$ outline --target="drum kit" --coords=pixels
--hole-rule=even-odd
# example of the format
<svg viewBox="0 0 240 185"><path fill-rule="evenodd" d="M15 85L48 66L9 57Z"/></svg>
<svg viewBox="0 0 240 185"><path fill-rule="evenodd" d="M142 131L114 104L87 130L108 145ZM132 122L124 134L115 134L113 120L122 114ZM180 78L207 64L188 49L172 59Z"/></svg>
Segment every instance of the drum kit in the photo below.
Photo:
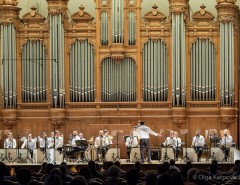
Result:
<svg viewBox="0 0 240 185"><path fill-rule="evenodd" d="M94 157L93 147L94 145L94 140L92 136L89 140L75 140L76 146L72 146L72 144L69 144L63 145L63 151L64 157L63 161L65 159L69 161L70 162L86 162L93 159Z"/></svg>

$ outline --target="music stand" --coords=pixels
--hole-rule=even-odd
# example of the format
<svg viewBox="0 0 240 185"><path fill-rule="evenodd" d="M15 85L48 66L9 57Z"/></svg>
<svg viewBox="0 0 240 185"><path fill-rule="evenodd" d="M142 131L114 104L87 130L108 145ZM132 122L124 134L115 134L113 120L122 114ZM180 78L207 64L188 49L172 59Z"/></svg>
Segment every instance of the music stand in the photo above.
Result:
<svg viewBox="0 0 240 185"><path fill-rule="evenodd" d="M125 136L123 136L123 139L124 139L124 145L125 144L128 137L130 137L129 135L125 135ZM126 162L130 162L130 154L131 152L129 153L129 156L127 155L127 159L126 159ZM127 148L127 152L128 152L128 148ZM131 151L131 150L130 150Z"/></svg>
<svg viewBox="0 0 240 185"><path fill-rule="evenodd" d="M167 141L167 132L165 135L165 152L163 157L163 161L169 161L170 159L170 158L167 153L168 144Z"/></svg>
<svg viewBox="0 0 240 185"><path fill-rule="evenodd" d="M18 162L19 160L22 164L24 161L23 157L22 159L22 153L21 155L19 148L20 150L20 137L18 134L17 139L17 144L18 142L17 147L17 151L18 155L17 156L12 162L13 164L16 160Z"/></svg>
<svg viewBox="0 0 240 185"><path fill-rule="evenodd" d="M216 160L215 153L213 152L212 154L211 150L212 146L211 148L212 142L215 143L215 135L217 135L217 130L215 129L209 129L209 148L210 146L209 151L210 153L206 160L206 162L209 162L210 158L212 160L210 161L215 160Z"/></svg>
<svg viewBox="0 0 240 185"><path fill-rule="evenodd" d="M84 151L81 151L80 149L80 159L81 157L82 159L82 162L87 162L87 161L84 154L85 151L88 145L88 141L86 140L77 140L75 141L76 145L77 146L85 149L84 150ZM83 158L82 158L82 154L83 154Z"/></svg>
<svg viewBox="0 0 240 185"><path fill-rule="evenodd" d="M26 149L27 149L27 157L26 157L26 160L30 161L32 163L34 162L32 161L33 149L30 148L29 150L28 143L29 141L28 141L28 134L27 134L27 144L26 144ZM29 152L31 154L31 158L29 157ZM32 140L33 140L33 139ZM32 153L32 154L31 154Z"/></svg>
<svg viewBox="0 0 240 185"><path fill-rule="evenodd" d="M227 135L224 135L225 139L224 137L225 143L224 141L224 146L223 153L224 151L224 156L221 162L225 162L223 161L228 162L232 162L232 161L229 157L229 156L227 156L226 152L227 148L227 144L226 139L227 139ZM230 147L229 145L229 152L230 152L231 145ZM229 155L229 153L227 154ZM230 136L230 133L229 134Z"/></svg>
<svg viewBox="0 0 240 185"><path fill-rule="evenodd" d="M180 162L184 161L182 160L191 161L188 155L187 148L187 138L186 137L188 133L188 130L186 129L182 130L180 130L180 135L184 135L185 143L185 150L186 148L185 154L181 160Z"/></svg>
<svg viewBox="0 0 240 185"><path fill-rule="evenodd" d="M119 146L118 142L119 134L117 133L123 133L123 131L121 130L116 130L118 131L113 131L111 132L112 136L116 136L117 140L116 145L117 150L117 154L115 158L114 157L113 155L114 161L121 161L119 155Z"/></svg>
<svg viewBox="0 0 240 185"><path fill-rule="evenodd" d="M43 154L44 152L44 156L40 163L42 164L44 160L45 160L49 162L49 158L47 154L47 137L45 137L44 140L45 140L44 149Z"/></svg>

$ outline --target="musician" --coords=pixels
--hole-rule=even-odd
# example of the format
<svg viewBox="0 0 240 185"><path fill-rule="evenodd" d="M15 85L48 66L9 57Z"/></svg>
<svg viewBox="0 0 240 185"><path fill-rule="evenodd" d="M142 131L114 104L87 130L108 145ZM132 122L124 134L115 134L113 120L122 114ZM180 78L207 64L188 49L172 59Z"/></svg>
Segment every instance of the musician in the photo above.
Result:
<svg viewBox="0 0 240 185"><path fill-rule="evenodd" d="M110 146L112 144L112 140L109 136L109 132L106 128L104 131L104 136L108 138L109 144Z"/></svg>
<svg viewBox="0 0 240 185"><path fill-rule="evenodd" d="M71 145L74 147L76 147L76 140L80 140L80 136L79 138L77 131L73 131L71 142Z"/></svg>
<svg viewBox="0 0 240 185"><path fill-rule="evenodd" d="M40 139L39 140L39 146L41 151L45 151L45 149L49 146L50 140L50 138L48 138L46 132L42 132L42 135Z"/></svg>
<svg viewBox="0 0 240 185"><path fill-rule="evenodd" d="M196 130L196 136L194 136L192 142L192 146L193 146L196 153L197 153L198 161L199 162L201 158L202 153L204 144L205 144L205 140L203 136L201 135L200 134L200 130Z"/></svg>
<svg viewBox="0 0 240 185"><path fill-rule="evenodd" d="M165 146L173 147L174 145L174 131L170 131L170 136L166 138L164 143L162 144Z"/></svg>
<svg viewBox="0 0 240 185"><path fill-rule="evenodd" d="M50 135L49 139L49 143L48 148L53 148L54 144L54 132L51 132Z"/></svg>
<svg viewBox="0 0 240 185"><path fill-rule="evenodd" d="M131 162L130 161L130 155L132 147L137 147L138 145L138 141L137 137L133 135L133 130L130 131L130 136L126 138L125 146L127 147L127 153L128 159L127 161Z"/></svg>
<svg viewBox="0 0 240 185"><path fill-rule="evenodd" d="M175 131L174 134L174 141L173 150L175 155L176 161L178 160L178 156L181 149L181 138L178 137L178 132Z"/></svg>
<svg viewBox="0 0 240 185"><path fill-rule="evenodd" d="M16 139L13 138L12 133L13 132L8 132L8 136L7 134L8 138L5 139L4 144L4 148L16 148Z"/></svg>
<svg viewBox="0 0 240 185"><path fill-rule="evenodd" d="M136 128L136 132L139 134L140 140L140 150L141 158L141 162L144 163L144 147L145 147L148 154L148 163L151 163L151 156L150 149L149 138L149 134L151 134L155 136L161 136L161 135L151 130L149 127L145 126L145 125L144 121L140 120L142 121L139 121L139 124L137 130Z"/></svg>
<svg viewBox="0 0 240 185"><path fill-rule="evenodd" d="M31 156L32 159L33 157L33 149L37 148L36 147L36 139L35 141L32 137L32 134L28 134L27 137L27 139L25 139L21 147L22 148L27 148L28 149Z"/></svg>
<svg viewBox="0 0 240 185"><path fill-rule="evenodd" d="M232 137L229 133L229 130L225 129L223 133L224 134L221 141L221 147L224 153L224 159L226 162L229 155L229 152L230 148L232 145L233 138Z"/></svg>
<svg viewBox="0 0 240 185"><path fill-rule="evenodd" d="M63 137L60 136L60 131L55 131L55 149L60 150L58 151L62 151L63 143Z"/></svg>
<svg viewBox="0 0 240 185"><path fill-rule="evenodd" d="M108 138L104 135L104 131L102 130L99 131L99 135L100 136L96 137L95 142L95 147L97 154L97 158L99 153L100 154L102 155L102 160L105 160L105 156L107 151L108 151L109 147L109 142Z"/></svg>
<svg viewBox="0 0 240 185"><path fill-rule="evenodd" d="M87 140L83 137L83 133L79 133L79 140Z"/></svg>

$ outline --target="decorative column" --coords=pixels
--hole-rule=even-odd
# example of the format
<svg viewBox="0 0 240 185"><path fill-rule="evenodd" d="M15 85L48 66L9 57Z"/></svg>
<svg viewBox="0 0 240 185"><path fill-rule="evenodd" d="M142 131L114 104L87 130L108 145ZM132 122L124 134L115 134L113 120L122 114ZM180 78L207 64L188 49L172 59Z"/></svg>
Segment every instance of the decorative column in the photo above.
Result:
<svg viewBox="0 0 240 185"><path fill-rule="evenodd" d="M20 8L17 7L17 0L3 0L5 1L0 1L0 11L1 41L0 45L1 44L0 48L1 48L0 54L1 60L1 93L2 93L1 97L3 97L2 103L4 108L16 108L17 102L17 96L16 73L17 56L16 47L16 29L18 22L19 18L19 14Z"/></svg>
<svg viewBox="0 0 240 185"><path fill-rule="evenodd" d="M67 8L68 0L47 0L48 4L49 17L50 25L50 89L52 107L55 108L64 108L65 104L65 94L64 65L64 28L67 24Z"/></svg>
<svg viewBox="0 0 240 185"><path fill-rule="evenodd" d="M220 99L221 107L234 107L235 95L235 77L236 70L235 72L234 66L237 66L237 64L234 64L235 58L235 45L234 41L236 42L238 38L234 38L238 28L238 6L235 4L236 0L216 0L217 2L216 8L218 13L218 20L220 24L220 60Z"/></svg>
<svg viewBox="0 0 240 185"><path fill-rule="evenodd" d="M188 17L188 1L190 0L169 0L170 8L170 17L172 21L172 101L173 107L185 107L186 101L186 61L185 54L186 56L185 31L185 22Z"/></svg>

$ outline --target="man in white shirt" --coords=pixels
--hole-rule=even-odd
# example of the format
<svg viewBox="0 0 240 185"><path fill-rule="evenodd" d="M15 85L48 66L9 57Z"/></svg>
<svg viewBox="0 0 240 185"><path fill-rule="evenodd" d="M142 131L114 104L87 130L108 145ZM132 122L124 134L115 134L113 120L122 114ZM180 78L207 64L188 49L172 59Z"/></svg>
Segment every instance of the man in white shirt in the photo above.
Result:
<svg viewBox="0 0 240 185"><path fill-rule="evenodd" d="M225 129L223 133L224 134L221 141L221 147L224 153L224 159L226 162L229 155L229 152L230 148L232 145L233 138L232 137L229 133L229 130Z"/></svg>
<svg viewBox="0 0 240 185"><path fill-rule="evenodd" d="M63 137L60 136L60 132L59 131L55 131L55 149L60 150L58 151L62 151L63 143Z"/></svg>
<svg viewBox="0 0 240 185"><path fill-rule="evenodd" d="M78 146L76 144L76 140L80 140L80 136L79 138L77 131L73 131L71 142L71 145L74 147Z"/></svg>
<svg viewBox="0 0 240 185"><path fill-rule="evenodd" d="M8 137L9 138L5 139L4 144L4 148L16 148L16 139L13 138L12 133L13 132L8 132Z"/></svg>
<svg viewBox="0 0 240 185"><path fill-rule="evenodd" d="M50 138L48 138L46 132L42 132L42 136L39 140L39 146L41 151L45 151L47 147L48 147L50 142Z"/></svg>
<svg viewBox="0 0 240 185"><path fill-rule="evenodd" d="M145 125L144 121L140 120L142 121L139 121L139 124L137 130L136 128L136 132L139 134L140 140L140 150L141 158L141 162L144 163L144 147L145 147L148 154L148 163L151 163L151 156L150 149L149 138L149 134L151 134L155 136L159 136L160 137L161 135L151 130L149 127L145 126Z"/></svg>
<svg viewBox="0 0 240 185"><path fill-rule="evenodd" d="M127 152L128 160L126 160L130 162L130 156L131 150L133 147L137 147L138 145L138 141L137 136L133 136L133 130L130 131L130 136L126 138L125 146L127 147Z"/></svg>
<svg viewBox="0 0 240 185"><path fill-rule="evenodd" d="M166 138L164 143L163 144L164 146L173 147L174 145L174 131L170 131L170 136Z"/></svg>
<svg viewBox="0 0 240 185"><path fill-rule="evenodd" d="M21 147L22 148L27 148L31 156L31 160L33 157L33 149L37 148L36 147L36 140L34 139L32 139L32 134L28 134L27 137L27 139L25 139Z"/></svg>
<svg viewBox="0 0 240 185"><path fill-rule="evenodd" d="M104 131L102 130L99 131L99 135L100 136L96 137L95 142L95 147L97 155L98 160L97 158L98 161L99 159L98 155L101 154L102 156L102 161L106 160L105 159L106 152L108 151L109 147L109 142L108 138L104 135Z"/></svg>
<svg viewBox="0 0 240 185"><path fill-rule="evenodd" d="M196 136L194 136L192 142L192 146L193 146L196 153L197 153L198 161L199 162L201 158L202 153L204 144L205 144L205 140L203 136L201 135L200 134L200 130L196 130Z"/></svg>
<svg viewBox="0 0 240 185"><path fill-rule="evenodd" d="M82 140L87 140L83 137L83 133L80 132L79 135L79 139Z"/></svg>

